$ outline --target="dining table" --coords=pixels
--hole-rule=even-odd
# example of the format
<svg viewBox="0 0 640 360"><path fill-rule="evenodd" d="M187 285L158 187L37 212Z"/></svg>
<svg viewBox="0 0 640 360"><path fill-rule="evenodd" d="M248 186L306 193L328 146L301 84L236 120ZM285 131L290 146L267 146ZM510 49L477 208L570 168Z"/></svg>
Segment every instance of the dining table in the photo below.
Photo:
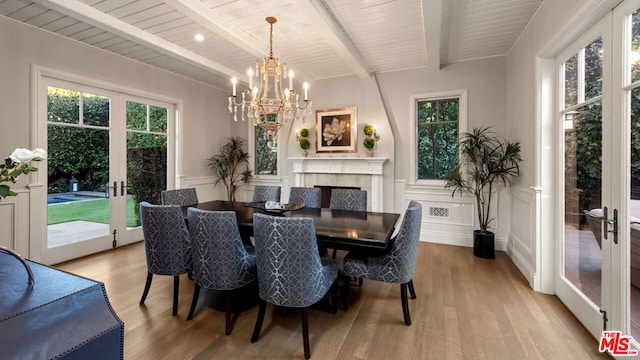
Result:
<svg viewBox="0 0 640 360"><path fill-rule="evenodd" d="M393 233L401 214L394 213L340 210L325 208L312 208L299 204L281 204L281 208L267 209L264 202L245 202L215 200L182 207L186 219L187 207L195 207L199 209L213 211L235 211L238 225L243 241L247 242L253 234L253 213L258 212L276 216L313 218L318 243L320 247L350 251L356 251L360 253L374 255L386 251L390 245Z"/></svg>

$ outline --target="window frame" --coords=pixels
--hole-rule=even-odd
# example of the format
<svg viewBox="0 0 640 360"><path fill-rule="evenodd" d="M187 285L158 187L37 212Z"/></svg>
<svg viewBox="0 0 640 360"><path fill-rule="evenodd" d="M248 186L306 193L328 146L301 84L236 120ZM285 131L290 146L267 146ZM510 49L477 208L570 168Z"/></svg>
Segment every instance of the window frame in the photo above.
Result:
<svg viewBox="0 0 640 360"><path fill-rule="evenodd" d="M256 132L255 130L257 125L250 123L248 131L249 132L248 139L248 151L250 155L249 162L249 166L253 173L253 179L256 180L264 179L269 180L281 179L282 167L282 154L281 150L283 137L281 133L286 128L284 127L280 129L276 132L277 141L278 145L277 150L277 159L276 174L272 175L258 174L256 171Z"/></svg>
<svg viewBox="0 0 640 360"><path fill-rule="evenodd" d="M434 101L454 98L458 98L459 107L458 112L459 116L458 121L458 142L460 138L460 134L466 132L468 124L467 123L468 118L467 113L468 89L458 89L453 90L425 93L410 95L410 115L411 119L410 124L410 157L411 163L410 172L410 180L409 185L415 187L436 187L441 188L446 184L446 180L427 179L429 180L418 179L418 163L417 148L418 144L417 111L417 106L418 102L429 101Z"/></svg>

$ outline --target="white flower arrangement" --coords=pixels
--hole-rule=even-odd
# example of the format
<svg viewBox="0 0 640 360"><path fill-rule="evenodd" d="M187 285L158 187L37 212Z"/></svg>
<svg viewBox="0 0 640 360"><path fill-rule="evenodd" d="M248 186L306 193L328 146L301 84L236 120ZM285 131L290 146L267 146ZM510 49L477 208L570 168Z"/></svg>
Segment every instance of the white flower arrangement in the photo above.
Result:
<svg viewBox="0 0 640 360"><path fill-rule="evenodd" d="M5 158L4 163L0 163L0 198L5 198L9 196L17 196L17 193L11 191L10 186L4 183L16 183L16 181L20 175L39 170L30 164L33 161L40 161L47 158L47 154L45 150L39 148L32 150L17 147L9 157Z"/></svg>

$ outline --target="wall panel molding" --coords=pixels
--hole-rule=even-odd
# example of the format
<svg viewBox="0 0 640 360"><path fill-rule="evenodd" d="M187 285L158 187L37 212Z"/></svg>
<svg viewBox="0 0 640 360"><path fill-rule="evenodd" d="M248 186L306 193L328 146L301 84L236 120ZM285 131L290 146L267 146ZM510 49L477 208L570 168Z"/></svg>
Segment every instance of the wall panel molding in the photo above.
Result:
<svg viewBox="0 0 640 360"><path fill-rule="evenodd" d="M536 280L537 276L536 263L536 252L537 236L539 225L538 205L540 202L540 189L516 187L511 188L511 226L509 230L509 237L506 250L512 260L528 281L531 287L536 289Z"/></svg>

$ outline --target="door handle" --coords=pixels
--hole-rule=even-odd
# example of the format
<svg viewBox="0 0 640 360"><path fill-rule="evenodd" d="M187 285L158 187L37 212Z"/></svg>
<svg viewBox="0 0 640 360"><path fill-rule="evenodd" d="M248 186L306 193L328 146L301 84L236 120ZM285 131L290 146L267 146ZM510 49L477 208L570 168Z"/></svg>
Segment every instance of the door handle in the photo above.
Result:
<svg viewBox="0 0 640 360"><path fill-rule="evenodd" d="M126 189L125 183L124 181L121 181L121 196L125 196L125 187Z"/></svg>
<svg viewBox="0 0 640 360"><path fill-rule="evenodd" d="M618 213L617 209L613 209L613 219L608 219L607 222L612 226L612 230L608 231L613 234L613 238L614 244L618 244Z"/></svg>
<svg viewBox="0 0 640 360"><path fill-rule="evenodd" d="M113 196L116 197L117 197L117 181L114 181L113 184Z"/></svg>
<svg viewBox="0 0 640 360"><path fill-rule="evenodd" d="M617 209L613 209L613 218L609 220L608 213L608 208L605 206L603 209L603 216L593 215L590 211L584 210L583 214L590 217L598 219L602 222L603 226L603 236L605 240L608 240L609 233L613 234L613 238L614 244L618 244L618 213ZM608 229L611 225L612 230Z"/></svg>

